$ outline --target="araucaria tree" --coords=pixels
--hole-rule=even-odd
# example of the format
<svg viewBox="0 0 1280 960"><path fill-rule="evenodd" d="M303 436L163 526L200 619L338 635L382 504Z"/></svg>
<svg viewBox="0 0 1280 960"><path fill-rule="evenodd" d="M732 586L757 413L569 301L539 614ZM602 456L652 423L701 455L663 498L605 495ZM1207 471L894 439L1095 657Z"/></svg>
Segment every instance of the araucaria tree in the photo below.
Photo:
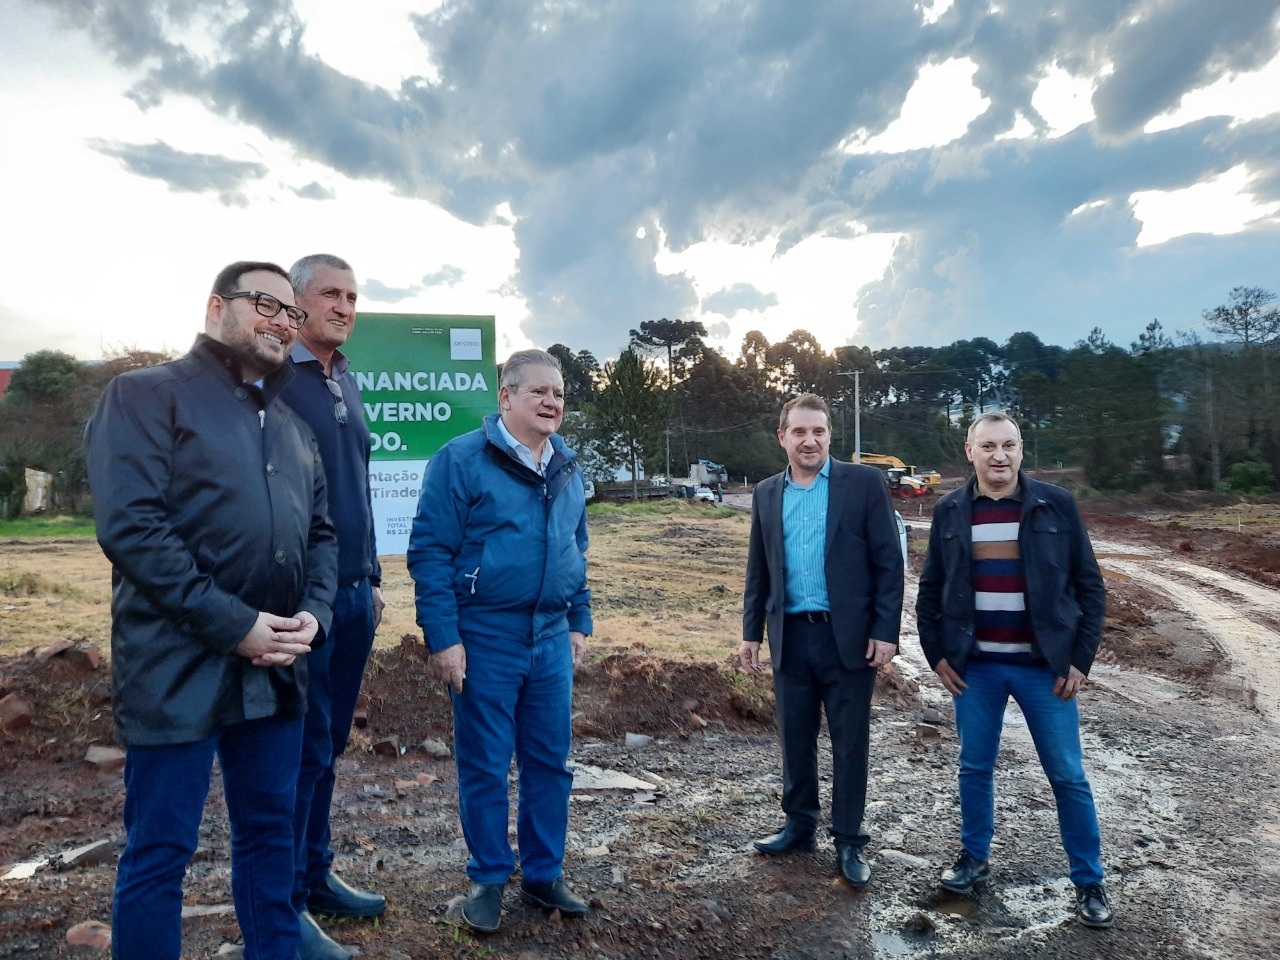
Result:
<svg viewBox="0 0 1280 960"><path fill-rule="evenodd" d="M618 360L604 364L603 383L590 406L589 415L602 435L609 438L608 445L616 458L615 463L630 465L634 496L638 496L639 468L646 456L656 453L658 443L670 415L669 397L664 388L664 374L654 363L642 359L635 349L629 347L621 353Z"/></svg>

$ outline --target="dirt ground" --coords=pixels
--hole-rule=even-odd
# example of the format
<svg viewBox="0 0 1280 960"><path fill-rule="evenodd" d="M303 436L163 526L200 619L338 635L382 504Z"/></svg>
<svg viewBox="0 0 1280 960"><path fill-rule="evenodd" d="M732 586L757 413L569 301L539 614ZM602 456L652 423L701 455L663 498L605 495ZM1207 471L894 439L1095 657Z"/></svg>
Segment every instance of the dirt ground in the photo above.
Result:
<svg viewBox="0 0 1280 960"><path fill-rule="evenodd" d="M399 560L386 560L390 620L365 681L366 722L341 762L333 822L339 869L348 880L384 891L391 906L380 922L327 922L330 933L368 958L886 958L1271 958L1280 952L1280 766L1276 744L1280 680L1273 652L1280 638L1280 505L1182 499L1086 503L1087 521L1111 591L1103 649L1081 702L1086 759L1099 809L1116 928L1092 932L1075 923L1051 795L1016 707L1009 710L997 788L997 829L992 881L971 898L944 895L935 880L957 852L956 743L950 701L920 658L911 612L932 499L901 505L913 537L902 653L877 688L868 823L874 882L861 894L835 880L833 848L774 860L755 855L749 842L779 825L780 776L770 684L734 670L748 523L744 515L687 505L660 515L593 517L591 554L598 631L575 688L575 781L566 874L595 909L584 921L559 921L523 905L509 885L502 931L480 939L452 921L450 905L466 886L452 762L428 749L432 740L450 743L450 710L444 692L426 680L412 621L411 588ZM108 649L107 570L91 540L0 545L0 687L38 705L30 726L0 730L0 957L103 957L103 951L67 944L67 930L84 921L108 922L124 790L119 772L101 772L84 761L88 746L110 744L109 664L69 652L41 661L29 650L59 636ZM216 781L186 888L185 957L235 955L225 811ZM108 855L67 867L58 855L104 839ZM369 747L393 736L402 750L380 756ZM22 879L3 879L22 863L40 863Z"/></svg>

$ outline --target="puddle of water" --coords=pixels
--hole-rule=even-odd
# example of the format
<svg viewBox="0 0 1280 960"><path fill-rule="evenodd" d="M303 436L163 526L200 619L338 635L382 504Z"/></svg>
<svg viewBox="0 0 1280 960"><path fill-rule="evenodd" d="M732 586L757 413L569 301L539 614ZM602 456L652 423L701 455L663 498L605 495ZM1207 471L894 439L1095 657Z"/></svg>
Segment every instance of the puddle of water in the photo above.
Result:
<svg viewBox="0 0 1280 960"><path fill-rule="evenodd" d="M894 933L872 932L870 938L877 960L887 960L887 958L910 957L921 952L902 936Z"/></svg>

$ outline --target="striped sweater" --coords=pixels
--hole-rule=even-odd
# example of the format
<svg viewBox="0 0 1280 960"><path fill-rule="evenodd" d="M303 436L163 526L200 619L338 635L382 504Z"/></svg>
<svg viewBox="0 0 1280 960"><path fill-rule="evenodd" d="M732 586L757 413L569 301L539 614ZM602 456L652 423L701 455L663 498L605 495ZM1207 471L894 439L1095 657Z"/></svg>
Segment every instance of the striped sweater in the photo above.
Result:
<svg viewBox="0 0 1280 960"><path fill-rule="evenodd" d="M995 500L979 495L972 503L973 586L975 601L975 644L971 656L976 659L1026 663L1039 662L1043 659L1036 647L1034 634L1026 607L1026 584L1018 540L1022 503L1014 498Z"/></svg>

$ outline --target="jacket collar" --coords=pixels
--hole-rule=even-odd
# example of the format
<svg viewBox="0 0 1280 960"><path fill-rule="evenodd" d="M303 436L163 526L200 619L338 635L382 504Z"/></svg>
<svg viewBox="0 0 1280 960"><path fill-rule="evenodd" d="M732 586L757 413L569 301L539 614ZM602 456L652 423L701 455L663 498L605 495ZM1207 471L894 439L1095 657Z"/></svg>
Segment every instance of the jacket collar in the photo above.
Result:
<svg viewBox="0 0 1280 960"><path fill-rule="evenodd" d="M253 385L245 380L239 355L235 350L201 332L197 337L190 354L208 367L224 372L229 382L234 386ZM264 402L270 402L291 379L296 374L287 361L265 378L262 387Z"/></svg>
<svg viewBox="0 0 1280 960"><path fill-rule="evenodd" d="M505 441L498 425L500 414L492 413L484 418L482 429L488 443L506 457L524 466L515 453ZM545 475L549 477L567 463L577 458L575 452L569 449L559 434L555 433L548 438L554 452L551 460L547 466Z"/></svg>

